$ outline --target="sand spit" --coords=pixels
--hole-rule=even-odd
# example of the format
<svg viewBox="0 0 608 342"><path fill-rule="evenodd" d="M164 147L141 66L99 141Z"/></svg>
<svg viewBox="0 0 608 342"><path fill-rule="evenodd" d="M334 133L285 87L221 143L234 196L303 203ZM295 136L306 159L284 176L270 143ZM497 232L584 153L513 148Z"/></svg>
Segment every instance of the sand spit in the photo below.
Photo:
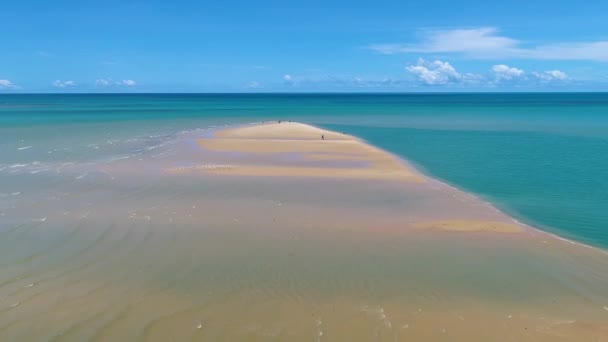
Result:
<svg viewBox="0 0 608 342"><path fill-rule="evenodd" d="M232 152L259 155L268 155L273 158L262 165L254 164L237 164L224 168L215 168L196 166L188 168L170 169L169 172L199 171L214 174L246 176L272 176L317 177L355 179L376 179L399 180L409 182L424 182L424 177L390 154L351 136L325 130L305 124L288 122L265 124L228 129L217 132L213 137L198 140L198 145L209 151ZM335 161L352 160L363 162L364 166L356 167L348 165L329 166L318 163L327 160ZM285 158L299 158L305 165L284 165Z"/></svg>

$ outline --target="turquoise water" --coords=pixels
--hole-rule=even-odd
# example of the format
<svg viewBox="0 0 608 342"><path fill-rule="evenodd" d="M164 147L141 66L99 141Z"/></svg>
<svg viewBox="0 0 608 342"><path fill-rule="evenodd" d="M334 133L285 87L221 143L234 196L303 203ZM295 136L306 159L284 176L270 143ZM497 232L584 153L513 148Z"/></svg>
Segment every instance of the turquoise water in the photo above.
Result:
<svg viewBox="0 0 608 342"><path fill-rule="evenodd" d="M180 132L200 128L270 120L295 120L319 125L359 136L378 146L412 161L425 171L455 186L474 192L521 220L560 235L597 246L608 247L608 94L559 94L373 94L239 95L0 95L0 201L20 191L24 184L52 183L52 172L65 163L97 163L145 152L173 138Z"/></svg>

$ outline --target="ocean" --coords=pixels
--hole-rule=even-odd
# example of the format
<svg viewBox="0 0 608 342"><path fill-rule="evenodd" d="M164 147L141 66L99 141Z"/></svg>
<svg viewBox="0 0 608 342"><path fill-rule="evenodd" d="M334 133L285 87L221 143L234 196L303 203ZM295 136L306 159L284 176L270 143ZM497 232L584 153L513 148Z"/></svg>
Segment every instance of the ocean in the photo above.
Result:
<svg viewBox="0 0 608 342"><path fill-rule="evenodd" d="M608 93L514 93L509 94L176 94L40 95L0 95L0 192L5 201L31 184L52 184L52 174L58 166L70 163L95 164L142 154L175 138L178 134L197 129L272 120L295 120L355 135L413 163L423 171L451 185L476 194L521 221L567 238L604 248L608 247Z"/></svg>

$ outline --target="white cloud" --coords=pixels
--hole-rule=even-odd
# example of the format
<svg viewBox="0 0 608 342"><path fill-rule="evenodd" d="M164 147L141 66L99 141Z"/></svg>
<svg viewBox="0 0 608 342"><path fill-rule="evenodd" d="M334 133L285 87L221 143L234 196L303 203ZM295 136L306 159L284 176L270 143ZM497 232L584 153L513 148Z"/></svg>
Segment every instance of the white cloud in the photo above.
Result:
<svg viewBox="0 0 608 342"><path fill-rule="evenodd" d="M288 78L283 77L284 85L289 86L297 87L301 89L308 89L324 87L339 88L346 89L353 88L373 88L392 87L406 84L406 80L395 79L388 77L384 77L380 78L376 77L371 77L344 75L320 74L309 74L311 75L292 76Z"/></svg>
<svg viewBox="0 0 608 342"><path fill-rule="evenodd" d="M569 79L568 75L566 73L559 70L549 70L551 71L537 72L533 72L533 75L542 81L561 81Z"/></svg>
<svg viewBox="0 0 608 342"><path fill-rule="evenodd" d="M511 80L519 78L524 75L524 71L520 69L502 64L497 65L493 65L492 69L494 76L497 81L507 80Z"/></svg>
<svg viewBox="0 0 608 342"><path fill-rule="evenodd" d="M95 81L95 85L98 86L108 86L112 83L111 80L103 79L98 79Z"/></svg>
<svg viewBox="0 0 608 342"><path fill-rule="evenodd" d="M289 74L285 74L283 77L283 81L285 85L292 86L300 83L301 80L299 80L296 84L296 82L295 78L291 75Z"/></svg>
<svg viewBox="0 0 608 342"><path fill-rule="evenodd" d="M450 63L437 60L430 62L423 59L419 59L416 65L406 67L406 70L416 76L419 80L428 85L442 85L459 82L463 79L463 76L455 70L455 69Z"/></svg>
<svg viewBox="0 0 608 342"><path fill-rule="evenodd" d="M54 56L50 53L46 51L40 50L39 50L34 53L37 55L43 57L52 57Z"/></svg>
<svg viewBox="0 0 608 342"><path fill-rule="evenodd" d="M387 44L375 45L370 46L370 48L379 52L389 54L405 52L431 53L454 52L486 51L514 47L520 43L513 39L496 35L497 31L495 28L480 28L476 29L448 30L427 31L425 34L426 41L417 45Z"/></svg>
<svg viewBox="0 0 608 342"><path fill-rule="evenodd" d="M367 48L383 54L412 53L455 53L462 54L470 58L481 59L512 58L527 59L562 60L581 60L608 61L608 41L576 42L562 42L546 44L527 44L522 41L499 34L499 29L491 27L482 27L473 29L439 30L423 31L423 41L417 44L375 44Z"/></svg>
<svg viewBox="0 0 608 342"><path fill-rule="evenodd" d="M65 81L57 80L53 82L53 86L60 88L63 88L76 86L76 83L73 81Z"/></svg>
<svg viewBox="0 0 608 342"><path fill-rule="evenodd" d="M128 80L114 81L111 79L98 79L95 81L95 85L99 87L118 86L125 86L132 87L137 85L137 83L133 80Z"/></svg>
<svg viewBox="0 0 608 342"><path fill-rule="evenodd" d="M11 81L7 80L0 79L0 89L14 89L18 87L13 83Z"/></svg>
<svg viewBox="0 0 608 342"><path fill-rule="evenodd" d="M250 82L244 86L246 87L244 88L251 89L257 89L262 87L260 83L253 81L254 82Z"/></svg>
<svg viewBox="0 0 608 342"><path fill-rule="evenodd" d="M439 60L429 61L420 58L415 65L406 66L406 71L415 76L418 81L425 85L465 85L488 86L493 87L500 83L504 85L511 83L519 85L529 85L570 80L569 76L565 72L558 70L552 70L540 72L532 72L528 75L524 70L503 64L493 65L489 73L484 74L466 73L457 71L450 63Z"/></svg>

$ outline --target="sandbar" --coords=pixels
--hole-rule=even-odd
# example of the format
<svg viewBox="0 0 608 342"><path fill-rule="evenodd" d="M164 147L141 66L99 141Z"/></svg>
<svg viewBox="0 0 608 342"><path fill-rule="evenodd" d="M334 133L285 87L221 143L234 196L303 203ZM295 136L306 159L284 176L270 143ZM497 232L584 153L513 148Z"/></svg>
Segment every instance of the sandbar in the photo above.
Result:
<svg viewBox="0 0 608 342"><path fill-rule="evenodd" d="M189 168L169 169L170 172L198 171L213 174L248 176L271 176L316 177L355 179L382 179L421 183L426 180L422 175L391 154L349 135L338 133L301 123L284 122L264 124L227 129L218 131L209 138L201 138L196 142L204 149L210 151L227 152L269 156L275 159L267 160L263 165L247 163L234 164L230 167L214 168L197 165ZM347 165L334 166L322 165L319 161L344 161L353 160L365 163L365 165L356 167ZM295 165L284 165L284 159L294 156L298 158L305 164Z"/></svg>

